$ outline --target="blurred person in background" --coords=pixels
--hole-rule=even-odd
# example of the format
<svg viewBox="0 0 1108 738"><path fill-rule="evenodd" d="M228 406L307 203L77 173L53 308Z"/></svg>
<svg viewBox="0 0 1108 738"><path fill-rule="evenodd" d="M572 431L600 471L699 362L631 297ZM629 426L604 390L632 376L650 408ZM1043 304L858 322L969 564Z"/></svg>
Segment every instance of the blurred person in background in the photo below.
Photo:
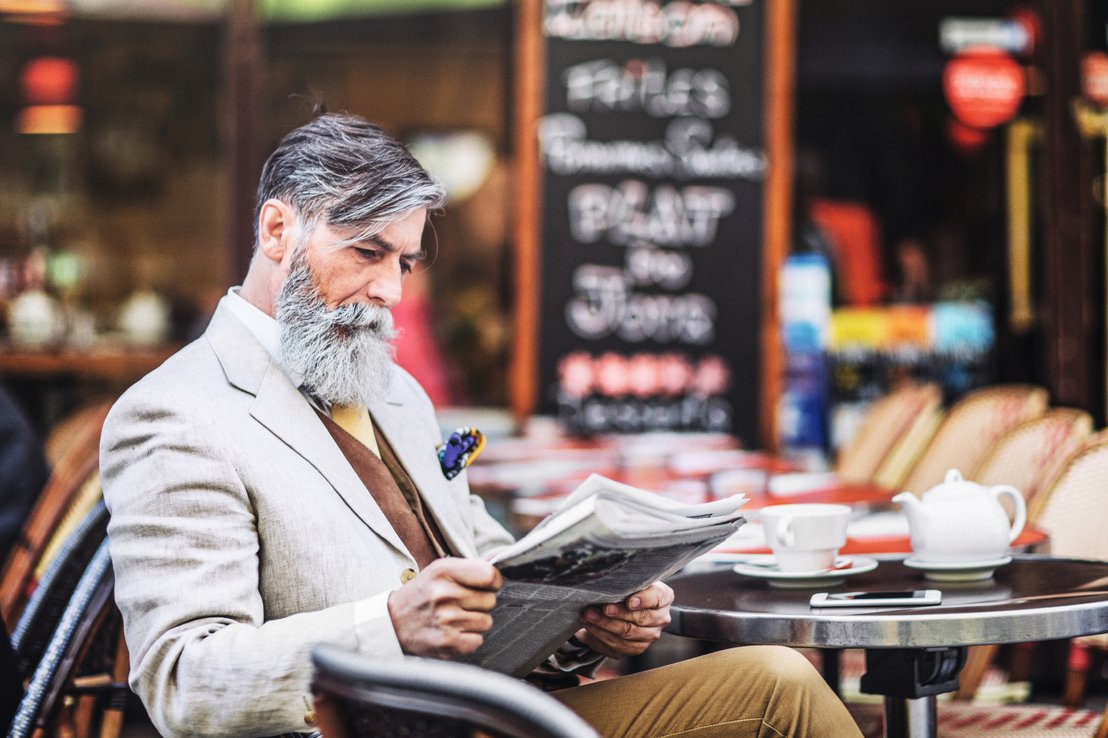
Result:
<svg viewBox="0 0 1108 738"><path fill-rule="evenodd" d="M264 166L255 213L255 252L244 284L224 295L205 334L129 390L110 412L103 434L101 460L116 590L131 658L130 684L142 699L158 729L168 736L265 736L310 728L310 648L327 641L386 660L412 655L450 659L477 650L488 628L502 577L483 557L512 540L469 490L464 474L447 479L435 453L442 440L431 402L420 386L392 362L392 308L400 301L403 282L425 256L421 241L428 212L443 206L443 190L399 143L357 116L324 114L286 136ZM608 737L694 734L702 738L758 735L859 736L844 706L805 659L786 647L748 647L553 693ZM620 603L586 609L577 633L535 674L536 681L573 684L605 658L642 654L669 621L672 590L657 582Z"/></svg>
<svg viewBox="0 0 1108 738"><path fill-rule="evenodd" d="M21 409L6 389L0 385L0 560L6 560L19 535L24 522L46 482L49 473L42 442Z"/></svg>

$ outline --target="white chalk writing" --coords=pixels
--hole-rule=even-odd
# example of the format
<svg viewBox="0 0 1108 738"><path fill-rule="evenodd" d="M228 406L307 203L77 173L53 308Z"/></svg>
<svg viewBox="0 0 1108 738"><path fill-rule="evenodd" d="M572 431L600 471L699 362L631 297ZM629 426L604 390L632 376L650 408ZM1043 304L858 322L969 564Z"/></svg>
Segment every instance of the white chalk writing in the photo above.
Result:
<svg viewBox="0 0 1108 738"><path fill-rule="evenodd" d="M625 273L630 283L637 286L656 285L666 289L679 289L687 285L692 276L693 270L692 260L688 252L653 248L648 245L642 245L627 249L625 261Z"/></svg>
<svg viewBox="0 0 1108 738"><path fill-rule="evenodd" d="M716 69L679 69L669 72L661 59L636 59L621 64L609 59L599 59L571 66L564 73L567 109L574 111L609 112L642 111L653 117L695 116L705 118L719 118L730 112L731 104L728 80Z"/></svg>
<svg viewBox="0 0 1108 738"><path fill-rule="evenodd" d="M629 245L643 241L660 246L707 246L714 240L720 219L733 211L735 203L733 194L724 188L695 185L679 188L663 184L652 189L639 180L625 180L615 187L599 184L587 184L576 187L568 194L568 206L571 235L580 243L592 243L603 239L614 245Z"/></svg>
<svg viewBox="0 0 1108 738"><path fill-rule="evenodd" d="M642 44L660 44L677 48L702 45L715 46L730 46L737 40L740 28L739 20L734 10L726 4L698 3L682 0L663 2L659 0L547 0L543 28L548 37L582 41L625 41Z"/></svg>
<svg viewBox="0 0 1108 738"><path fill-rule="evenodd" d="M711 123L698 119L678 119L668 124L664 141L617 140L602 142L587 140L586 126L580 118L570 114L550 114L542 119L539 132L543 160L551 171L560 175L593 174L623 174L658 178L669 177L684 179L706 177L744 179L758 182L765 178L766 158L763 151L741 147L732 136L715 137Z"/></svg>
<svg viewBox="0 0 1108 738"><path fill-rule="evenodd" d="M634 344L649 340L662 343L707 344L715 338L716 306L712 300L698 292L680 295L646 294L629 290L627 275L618 268L586 264L575 269L573 282L576 295L567 302L565 312L567 322L571 330L580 337L593 340L614 336Z"/></svg>
<svg viewBox="0 0 1108 738"><path fill-rule="evenodd" d="M632 398L573 397L559 392L559 417L572 427L585 432L637 432L645 430L704 430L714 432L732 432L733 408L724 397L703 397L692 395L673 399L653 398L644 400Z"/></svg>

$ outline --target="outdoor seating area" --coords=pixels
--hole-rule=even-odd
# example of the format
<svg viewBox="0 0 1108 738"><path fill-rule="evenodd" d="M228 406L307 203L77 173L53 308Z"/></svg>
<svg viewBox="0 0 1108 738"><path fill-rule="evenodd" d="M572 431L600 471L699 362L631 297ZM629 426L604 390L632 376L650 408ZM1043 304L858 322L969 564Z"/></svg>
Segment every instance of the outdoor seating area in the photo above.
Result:
<svg viewBox="0 0 1108 738"><path fill-rule="evenodd" d="M1107 522L1098 486L1108 473L1108 436L1095 431L1088 413L1050 406L1045 389L1020 385L988 387L942 409L928 385L911 385L876 402L858 430L859 438L889 438L882 451L865 457L857 442L849 444L830 470L804 470L788 457L738 446L731 437L704 434L595 438L495 437L468 473L471 486L521 535L552 509L580 482L595 472L686 504L742 493L749 498L743 509L749 521L737 535L701 558L689 571L698 571L767 552L758 510L772 504L827 503L848 504L853 512L841 556L903 555L912 551L907 519L892 497L904 488L883 486L873 480L891 456L901 460L904 480L933 480L937 469L965 464L966 478L988 485L1011 485L1027 495L1027 526L1012 544L1012 551L1084 560L1108 560L1102 533ZM98 475L99 435L110 401L91 402L56 425L45 444L53 471L2 571L0 609L26 689L9 736L30 736L66 727L77 735L119 736L125 725L125 711L142 712L126 687L127 654L112 596L112 574L105 545L107 516ZM1005 735L1079 736L1108 731L1100 716L1104 683L1088 675L1105 643L1102 635L1071 639L1064 672L1045 672L1031 655L1034 642L970 646L956 690L938 703L940 736L977 736L1003 727ZM355 726L390 708L426 713L420 720L469 720L507 735L577 736L581 726L551 725L541 729L519 716L479 716L474 705L454 711L445 705L477 699L471 695L416 698L399 670L379 669L383 683L374 689L404 697L373 699L371 713L348 714L328 687L371 665L329 650L318 655L325 704L335 705L335 735L364 735ZM883 735L880 706L857 688L865 667L861 649L805 649L839 688L867 735ZM695 653L697 640L682 640L669 654ZM765 582L733 575L731 585L765 587ZM538 703L524 709L522 696L516 707L558 721ZM614 662L600 674L618 674L635 665ZM412 667L413 683L435 678ZM923 414L931 434L917 431ZM954 584L954 595L973 584ZM360 699L360 688L341 698ZM509 694L490 686L492 695Z"/></svg>

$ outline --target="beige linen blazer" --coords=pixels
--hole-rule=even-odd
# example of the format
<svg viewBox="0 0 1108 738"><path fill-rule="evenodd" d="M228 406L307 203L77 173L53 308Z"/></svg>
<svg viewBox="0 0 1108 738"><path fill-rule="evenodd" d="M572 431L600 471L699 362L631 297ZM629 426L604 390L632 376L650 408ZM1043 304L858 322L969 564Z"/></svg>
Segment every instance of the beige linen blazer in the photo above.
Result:
<svg viewBox="0 0 1108 738"><path fill-rule="evenodd" d="M111 411L104 429L101 452L104 493L110 513L110 548L116 575L116 600L122 612L131 660L130 684L142 699L158 729L166 736L265 736L309 728L305 721L311 671L309 650L324 640L385 658L399 658L401 651L385 604L389 592L401 586L401 574L415 562L305 398L241 322L221 304L205 334L126 392ZM464 474L448 482L439 468L435 447L442 441L429 398L408 374L397 368L390 395L369 408L377 426L395 450L454 551L473 556L509 542L511 538L469 491Z"/></svg>

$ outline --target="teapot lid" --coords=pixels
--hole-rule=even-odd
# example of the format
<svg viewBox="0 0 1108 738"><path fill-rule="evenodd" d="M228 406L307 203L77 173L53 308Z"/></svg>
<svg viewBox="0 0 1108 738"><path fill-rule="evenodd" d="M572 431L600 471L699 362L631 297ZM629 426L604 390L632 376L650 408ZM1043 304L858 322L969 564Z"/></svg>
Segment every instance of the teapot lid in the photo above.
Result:
<svg viewBox="0 0 1108 738"><path fill-rule="evenodd" d="M933 487L926 492L924 496L933 498L938 497L944 497L949 494L965 495L968 492L978 490L980 485L970 480L965 479L959 469L955 468L951 468L947 472L943 481Z"/></svg>

